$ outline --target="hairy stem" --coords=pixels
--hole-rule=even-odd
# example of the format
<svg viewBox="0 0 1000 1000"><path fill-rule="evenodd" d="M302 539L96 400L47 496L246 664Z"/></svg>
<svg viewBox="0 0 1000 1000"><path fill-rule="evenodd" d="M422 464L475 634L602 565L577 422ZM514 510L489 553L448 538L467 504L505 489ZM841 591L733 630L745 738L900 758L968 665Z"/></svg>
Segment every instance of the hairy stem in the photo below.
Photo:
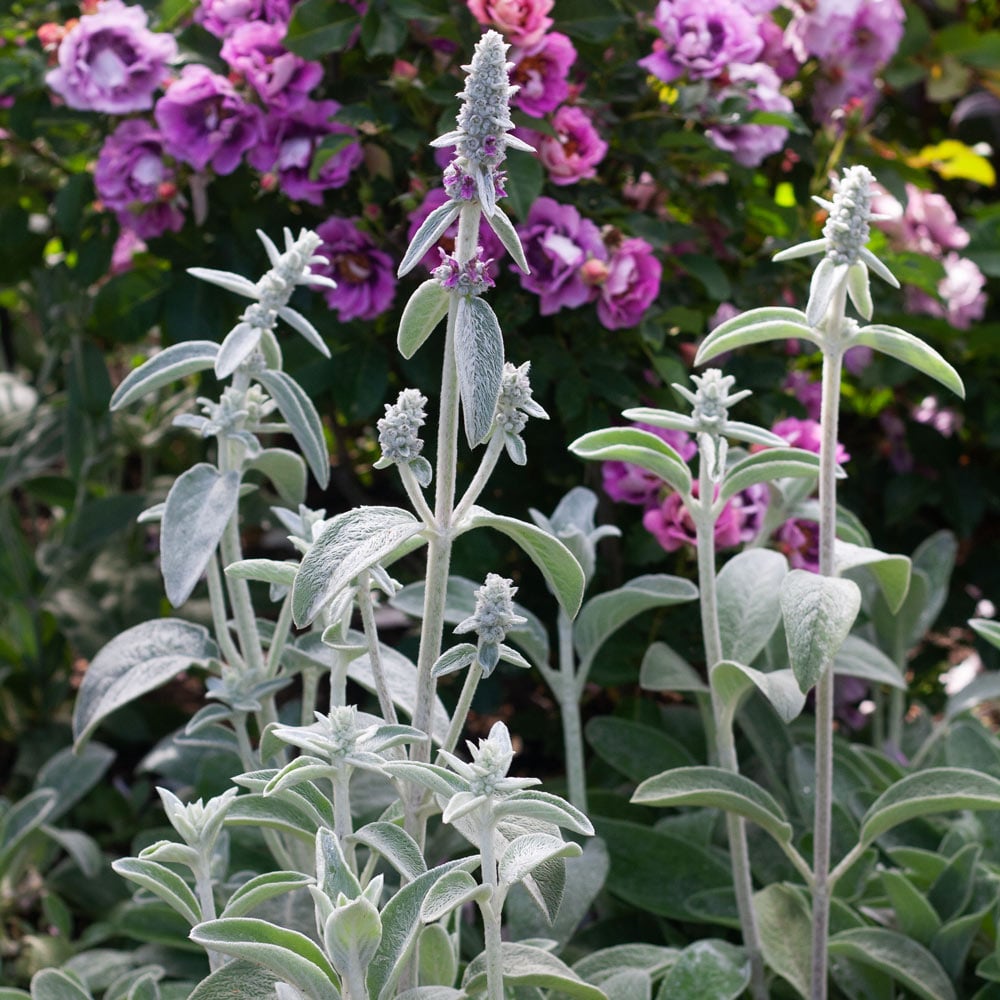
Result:
<svg viewBox="0 0 1000 1000"><path fill-rule="evenodd" d="M368 654L380 707L380 710L385 721L393 726L398 722L393 701L389 690L382 661L380 643L374 618L373 601L370 585L370 574L366 571L359 575L358 584L358 601L368 650Z"/></svg>
<svg viewBox="0 0 1000 1000"><path fill-rule="evenodd" d="M207 579L211 611L215 635L226 662L236 668L245 667L245 663L234 643L228 627L225 592L217 554L213 554L207 566Z"/></svg>
<svg viewBox="0 0 1000 1000"><path fill-rule="evenodd" d="M350 801L350 791L349 787L352 768L344 766L337 769L336 773L332 780L335 832L346 860L352 872L357 874L357 865L354 845L346 839L353 833L353 824Z"/></svg>
<svg viewBox="0 0 1000 1000"><path fill-rule="evenodd" d="M424 609L418 663L416 703L412 722L415 727L430 734L435 684L431 671L440 654L453 535L453 518L456 484L460 397L455 356L455 335L457 300L453 297L448 313L442 374L435 476L434 530L429 537ZM470 202L461 209L455 255L460 266L475 255L479 228L480 207ZM422 844L426 821L421 816L422 792L416 788L407 800L406 829ZM430 761L430 740L414 745L411 752L414 760Z"/></svg>
<svg viewBox="0 0 1000 1000"><path fill-rule="evenodd" d="M470 508L476 501L485 487L495 467L504 447L503 435L496 431L490 439L477 471L475 475L454 511L454 523L459 524Z"/></svg>
<svg viewBox="0 0 1000 1000"><path fill-rule="evenodd" d="M498 876L493 844L493 826L491 821L487 819L483 821L480 837L481 865L481 875L483 884L492 887L491 896L479 906L483 914L485 943L488 1000L504 1000L500 901L498 895Z"/></svg>
<svg viewBox="0 0 1000 1000"><path fill-rule="evenodd" d="M292 620L291 598L289 593L282 603L269 649L266 664L267 673L268 677L275 677L279 669L281 658L287 643L291 628Z"/></svg>
<svg viewBox="0 0 1000 1000"><path fill-rule="evenodd" d="M829 914L832 885L829 877L832 826L834 679L832 664L828 664L816 687L815 714L815 797L813 870L811 1000L827 1000ZM842 350L841 339L847 291L843 288L834 297L824 321L825 329L822 378L821 441L819 476L819 574L833 576L836 533L836 449L838 433Z"/></svg>
<svg viewBox="0 0 1000 1000"><path fill-rule="evenodd" d="M731 714L727 712L711 680L711 669L723 659L716 584L716 556L713 509L715 486L710 474L708 457L703 450L699 459L699 497L691 503L689 511L696 526L700 603L704 648L709 679L716 754L720 768L739 774ZM749 958L751 975L750 988L754 1000L767 1000L768 992L765 979L763 955L753 902L753 887L745 820L741 816L726 812L726 822L734 887L743 941Z"/></svg>
<svg viewBox="0 0 1000 1000"><path fill-rule="evenodd" d="M558 613L558 639L559 673L554 692L559 703L563 732L569 802L585 813L587 809L586 781L579 696L580 692L577 680L573 636L573 623L561 607Z"/></svg>
<svg viewBox="0 0 1000 1000"><path fill-rule="evenodd" d="M471 664L467 673L459 699L453 714L449 730L444 743L442 749L448 752L454 751L466 722L467 715L479 683L482 677L482 669L477 659Z"/></svg>

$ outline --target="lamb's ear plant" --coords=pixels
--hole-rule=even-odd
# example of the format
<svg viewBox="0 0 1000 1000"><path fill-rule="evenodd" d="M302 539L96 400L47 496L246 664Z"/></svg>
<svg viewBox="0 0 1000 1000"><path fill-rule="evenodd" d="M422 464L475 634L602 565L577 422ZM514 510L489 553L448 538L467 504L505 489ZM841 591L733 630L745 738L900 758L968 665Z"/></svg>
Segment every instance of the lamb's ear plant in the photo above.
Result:
<svg viewBox="0 0 1000 1000"><path fill-rule="evenodd" d="M302 389L284 372L273 328L280 317L325 353L319 333L287 303L295 285L326 282L310 273L319 239L306 230L281 253L262 235L273 268L257 284L230 273L196 268L191 273L255 300L221 345L200 341L167 349L125 378L112 403L121 407L179 377L212 368L218 378L232 378L219 403L201 400L202 413L176 422L217 441L217 464L201 463L182 475L146 520L160 520L161 560L168 598L179 607L206 573L214 633L179 619L158 620L129 631L100 651L90 668L74 721L79 745L116 708L195 664L208 672L208 704L191 719L177 743L230 753L243 767L225 794L186 805L168 788L159 793L180 841L161 841L116 864L116 870L179 915L208 954L210 975L192 993L194 1000L247 988L248 976L266 969L281 1000L383 1000L390 996L454 996L459 962L458 907L475 900L483 916L486 949L464 970L463 993L503 998L505 985L543 983L588 1000L604 997L541 946L501 941L503 906L512 887L522 883L550 921L557 912L565 883L564 860L582 853L559 829L586 836L594 832L585 814L556 796L532 788L538 779L508 777L514 744L499 722L466 763L454 755L476 687L502 661L526 667L529 662L505 642L507 632L528 621L514 609L512 581L489 573L455 632L477 637L442 650L452 544L476 527L492 527L522 545L569 617L580 607L586 576L569 548L544 528L476 506L500 457L526 463L523 430L529 416L546 416L532 397L527 366L505 363L500 323L482 296L491 283L477 240L481 219L493 228L517 263L526 267L516 232L500 207L505 149L525 146L510 134L507 45L492 31L475 48L456 129L436 142L458 148L444 179L451 198L416 234L400 268L408 271L456 217L460 221L456 250L415 293L403 315L398 344L409 357L447 315L437 449L433 463L422 454L427 397L405 388L378 423L382 468L395 467L414 510L370 505L327 517L302 505L306 463L293 452L262 446L261 435L291 432L321 486L327 483L328 464L320 419ZM402 587L388 572L397 559L427 547L418 663L382 643L374 617L379 594L392 599ZM288 507L271 508L299 557L285 561L241 558L238 506L252 468L267 475ZM428 821L441 811L478 852L428 868L424 855ZM230 873L229 839L259 832L279 870ZM467 680L455 711L447 713L434 692L438 676L466 668ZM456 490L460 422L469 448L486 445L462 495ZM279 608L275 622L257 619L249 582L265 583ZM355 795L361 777L384 805L374 819L359 823ZM345 703L349 678L375 694L380 717ZM300 705L292 718L275 696L299 678ZM293 900L306 889L312 898L314 927L303 925ZM250 913L281 904L286 917L278 923ZM329 678L330 709L316 711L323 674ZM433 481L433 504L423 494Z"/></svg>
<svg viewBox="0 0 1000 1000"><path fill-rule="evenodd" d="M718 806L734 814L728 825L737 907L751 966L751 988L755 996L767 996L763 962L813 1000L827 997L830 953L910 983L914 981L888 953L894 947L907 952L926 974L923 996L952 996L951 986L935 955L901 935L858 922L830 937L830 910L833 891L887 831L909 819L951 809L999 809L1000 782L969 768L946 767L901 774L861 813L855 844L832 864L834 724L834 674L857 671L900 688L903 655L916 636L915 621L898 625L901 636L891 659L851 632L863 604L859 579L866 584L866 610L877 640L905 605L911 579L911 560L873 550L862 529L838 514L836 446L842 357L851 346L865 345L913 366L962 395L962 383L954 369L932 348L904 331L875 323L863 326L846 315L848 299L866 321L873 315L869 270L895 285L891 272L867 249L872 177L864 167L847 170L832 201L820 201L830 214L822 238L778 254L780 260L821 253L805 312L785 307L758 308L721 324L704 341L695 360L700 364L732 349L771 340L800 339L815 345L823 354L822 446L819 456L796 455L766 439L767 432L728 420L728 407L743 395L730 393L732 381L711 370L695 378L698 392L675 387L695 407L691 418L640 407L624 414L631 419L698 434L700 460L697 487L680 456L657 436L635 428L614 428L585 435L571 446L583 458L632 462L654 473L679 494L697 531L702 618L718 767L674 769L645 781L633 801L657 806ZM731 724L743 697L756 688L787 723L802 710L805 695L815 689L815 759L811 865L799 852L785 808L765 789L739 773ZM772 497L788 497L787 476L818 479L819 573L788 569L781 555L751 547L716 572L712 540L714 522L726 500L751 483L772 481ZM771 836L783 850L809 893L811 931L800 934L793 897L776 885L753 894L743 820L750 820ZM913 615L927 627L939 608L928 595L913 597ZM746 457L727 456L725 436L770 447ZM771 634L784 635L786 663L776 663ZM889 719L901 719L903 700L895 695L888 710ZM665 658L665 674L678 675L676 659ZM927 547L948 546L940 539Z"/></svg>

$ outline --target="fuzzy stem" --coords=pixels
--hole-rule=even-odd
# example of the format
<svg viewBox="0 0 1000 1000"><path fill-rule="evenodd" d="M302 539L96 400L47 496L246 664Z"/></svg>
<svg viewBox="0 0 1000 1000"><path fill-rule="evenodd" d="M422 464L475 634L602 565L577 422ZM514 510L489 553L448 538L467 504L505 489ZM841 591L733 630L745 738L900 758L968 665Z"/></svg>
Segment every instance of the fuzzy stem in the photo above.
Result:
<svg viewBox="0 0 1000 1000"><path fill-rule="evenodd" d="M493 844L493 827L491 819L483 819L480 836L481 868L482 883L491 887L493 891L488 899L480 905L484 923L487 982L487 1000L504 1000L501 924L501 916L498 895L498 876Z"/></svg>
<svg viewBox="0 0 1000 1000"><path fill-rule="evenodd" d="M300 724L304 726L310 725L315 721L314 715L319 684L319 671L312 669L302 670L302 695L300 715Z"/></svg>
<svg viewBox="0 0 1000 1000"><path fill-rule="evenodd" d="M195 890L201 912L201 918L204 923L216 919L216 912L213 883L210 872L210 860L203 856L193 870L195 881ZM210 972L214 972L221 968L225 961L225 956L221 953L206 949Z"/></svg>
<svg viewBox="0 0 1000 1000"><path fill-rule="evenodd" d="M271 678L276 676L280 665L281 657L285 649L290 632L292 623L291 597L289 593L282 603L269 649L266 664L267 676Z"/></svg>
<svg viewBox="0 0 1000 1000"><path fill-rule="evenodd" d="M350 792L349 787L352 768L343 765L336 772L332 779L335 833L339 841L346 860L351 871L357 874L357 865L354 845L346 840L353 832L353 823L350 802Z"/></svg>
<svg viewBox="0 0 1000 1000"><path fill-rule="evenodd" d="M366 571L358 576L358 600L368 651L369 658L381 712L384 720L391 725L395 725L398 721L391 695L389 691L381 656L381 650L373 610L373 602L370 584L370 574Z"/></svg>
<svg viewBox="0 0 1000 1000"><path fill-rule="evenodd" d="M477 658L470 666L466 676L460 696L453 714L449 730L444 743L442 749L448 752L453 752L456 746L467 719L467 715L482 675L482 669Z"/></svg>
<svg viewBox="0 0 1000 1000"><path fill-rule="evenodd" d="M504 446L503 433L495 432L490 439L477 471L475 475L455 509L454 514L454 523L459 525L469 509L476 501L485 487L496 465Z"/></svg>
<svg viewBox="0 0 1000 1000"><path fill-rule="evenodd" d="M830 663L824 671L816 687L815 712L815 801L813 870L811 1000L827 1000L829 918L832 885L829 878L832 822L833 766L834 672ZM821 439L819 477L819 574L830 577L834 574L834 557L836 534L836 451L838 432L842 350L841 338L846 302L846 290L843 286L834 297L824 321L825 329L822 378Z"/></svg>
<svg viewBox="0 0 1000 1000"><path fill-rule="evenodd" d="M213 627L218 643L227 663L236 668L245 668L245 663L234 643L227 624L225 592L217 554L213 554L207 566L207 578Z"/></svg>
<svg viewBox="0 0 1000 1000"><path fill-rule="evenodd" d="M699 459L699 498L692 500L689 512L696 525L699 593L705 657L708 671L716 754L719 766L736 775L739 771L731 715L727 712L711 680L711 669L723 659L716 582L715 518L713 514L715 484L711 478L708 458L703 449ZM750 963L750 989L755 1000L767 1000L768 994L765 977L763 955L753 902L753 887L745 820L740 816L727 811L726 821L734 888L743 941Z"/></svg>
<svg viewBox="0 0 1000 1000"><path fill-rule="evenodd" d="M408 465L400 463L397 467L402 484L415 511L426 526L433 527L435 523L434 515L427 503L415 475Z"/></svg>
<svg viewBox="0 0 1000 1000"><path fill-rule="evenodd" d="M455 354L455 336L457 299L453 296L449 306L442 374L435 476L436 483L434 517L434 530L429 537L424 609L418 663L416 702L413 718L413 726L429 735L436 684L431 671L441 652L447 586L453 537L452 532L456 482L460 399ZM476 203L468 203L461 209L455 255L460 266L475 255L481 210ZM407 802L406 829L422 844L426 820L420 817L423 793L415 788ZM430 740L413 745L412 759L427 762L430 758Z"/></svg>
<svg viewBox="0 0 1000 1000"><path fill-rule="evenodd" d="M586 813L587 807L586 781L580 708L580 693L574 661L573 623L565 611L560 607L557 620L558 636L559 673L557 684L553 689L560 707L563 732L568 794L571 804Z"/></svg>

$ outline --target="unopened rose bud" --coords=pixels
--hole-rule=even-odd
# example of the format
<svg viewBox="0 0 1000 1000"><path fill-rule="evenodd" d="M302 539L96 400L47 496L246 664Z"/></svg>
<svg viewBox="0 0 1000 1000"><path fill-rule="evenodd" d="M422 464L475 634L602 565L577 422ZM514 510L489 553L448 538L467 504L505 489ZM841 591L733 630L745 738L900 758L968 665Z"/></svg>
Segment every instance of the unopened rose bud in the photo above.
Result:
<svg viewBox="0 0 1000 1000"><path fill-rule="evenodd" d="M590 258L580 267L580 274L586 284L591 286L598 287L604 284L607 279L609 272L608 266L606 262L595 258Z"/></svg>
<svg viewBox="0 0 1000 1000"><path fill-rule="evenodd" d="M394 82L409 82L415 79L418 74L418 69L414 64L406 60L400 59L396 59L391 70L390 79Z"/></svg>
<svg viewBox="0 0 1000 1000"><path fill-rule="evenodd" d="M162 181L157 187L157 195L160 200L165 201L171 200L177 196L178 190L177 185L171 181Z"/></svg>

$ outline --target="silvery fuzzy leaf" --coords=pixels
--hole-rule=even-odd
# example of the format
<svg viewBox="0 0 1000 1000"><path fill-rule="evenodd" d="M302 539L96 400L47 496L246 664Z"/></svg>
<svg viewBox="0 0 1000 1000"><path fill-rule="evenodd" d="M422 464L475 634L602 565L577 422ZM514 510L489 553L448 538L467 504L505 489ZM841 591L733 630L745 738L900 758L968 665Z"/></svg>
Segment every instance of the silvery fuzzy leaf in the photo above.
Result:
<svg viewBox="0 0 1000 1000"><path fill-rule="evenodd" d="M206 628L175 618L159 618L127 629L102 648L91 661L83 678L73 713L73 731L74 745L78 751L104 717L123 705L163 684L193 664L203 665L209 658L220 655Z"/></svg>
<svg viewBox="0 0 1000 1000"><path fill-rule="evenodd" d="M433 468L428 460L421 455L418 458L409 463L409 467L418 483L421 487L425 489L430 485L433 475Z"/></svg>
<svg viewBox="0 0 1000 1000"><path fill-rule="evenodd" d="M450 292L434 277L423 282L412 294L403 310L397 335L397 347L401 355L407 359L411 358L447 314L452 297Z"/></svg>
<svg viewBox="0 0 1000 1000"><path fill-rule="evenodd" d="M542 986L555 994L568 996L580 1000L607 1000L606 994L599 988L584 981L559 958L539 948L525 944L504 941L502 945L503 979L506 987ZM471 961L466 970L462 985L465 993L470 996L486 992L486 967L485 952Z"/></svg>
<svg viewBox="0 0 1000 1000"><path fill-rule="evenodd" d="M509 218L498 205L491 216L487 216L487 221L506 249L519 269L525 274L530 274L530 268L526 260L520 238Z"/></svg>
<svg viewBox="0 0 1000 1000"><path fill-rule="evenodd" d="M651 407L633 407L623 411L622 416L629 420L648 424L652 426L694 433L698 430L691 416Z"/></svg>
<svg viewBox="0 0 1000 1000"><path fill-rule="evenodd" d="M530 670L531 665L529 661L513 648L505 644L501 643L499 646L499 659L512 665Z"/></svg>
<svg viewBox="0 0 1000 1000"><path fill-rule="evenodd" d="M230 519L236 513L240 481L237 471L223 473L208 463L199 463L181 475L172 485L165 502L160 535L161 567L167 596L173 606L178 607L189 597L215 551Z"/></svg>
<svg viewBox="0 0 1000 1000"><path fill-rule="evenodd" d="M425 923L437 922L468 902L484 902L490 898L492 891L489 886L480 884L467 872L460 868L446 873L437 880L425 897L420 912L421 920Z"/></svg>
<svg viewBox="0 0 1000 1000"><path fill-rule="evenodd" d="M700 346L695 359L695 365L701 365L722 353L738 347L772 340L805 339L819 346L821 342L817 332L808 324L806 315L799 310L786 307L763 307L745 312L722 323L710 332Z"/></svg>
<svg viewBox="0 0 1000 1000"><path fill-rule="evenodd" d="M767 447L783 447L787 445L787 441L771 431L740 421L726 420L723 432L726 437L733 440L763 445Z"/></svg>
<svg viewBox="0 0 1000 1000"><path fill-rule="evenodd" d="M259 470L268 478L276 489L282 501L289 504L300 504L305 497L307 474L305 461L298 453L282 448L268 448L263 450L251 460L247 462L245 468Z"/></svg>
<svg viewBox="0 0 1000 1000"><path fill-rule="evenodd" d="M301 449L319 485L325 488L329 481L330 467L322 423L310 398L292 378L283 372L274 370L254 373L254 378L261 383L273 400L287 423L293 436Z"/></svg>
<svg viewBox="0 0 1000 1000"><path fill-rule="evenodd" d="M895 615L905 601L910 582L911 561L907 556L884 553L874 548L858 546L838 539L835 543L834 565L836 574L841 576L856 568L864 567L871 572L878 584L891 612Z"/></svg>
<svg viewBox="0 0 1000 1000"><path fill-rule="evenodd" d="M507 133L503 139L507 148L530 153L536 152L535 148L525 141L521 139L512 133Z"/></svg>
<svg viewBox="0 0 1000 1000"><path fill-rule="evenodd" d="M729 724L747 695L755 688L767 699L782 720L787 723L798 717L805 705L806 698L790 668L763 672L732 660L722 660L712 668L711 675L712 687L721 703Z"/></svg>
<svg viewBox="0 0 1000 1000"><path fill-rule="evenodd" d="M172 426L185 428L193 431L200 436L205 436L205 429L209 423L208 418L197 414L183 413L175 416L171 422Z"/></svg>
<svg viewBox="0 0 1000 1000"><path fill-rule="evenodd" d="M256 963L239 959L228 963L201 981L190 995L188 1000L217 1000L221 997L238 997L242 1000L276 1000L307 1000L300 992L278 980L274 974Z"/></svg>
<svg viewBox="0 0 1000 1000"><path fill-rule="evenodd" d="M397 547L419 533L424 525L402 508L367 506L343 513L329 520L304 557L297 573L292 593L293 620L300 627L310 623L326 603L361 573L392 554Z"/></svg>
<svg viewBox="0 0 1000 1000"><path fill-rule="evenodd" d="M90 990L84 987L78 978L60 969L50 967L38 970L33 976L31 982L32 993L12 989L3 991L10 994L18 1000L31 997L35 1000L94 1000Z"/></svg>
<svg viewBox="0 0 1000 1000"><path fill-rule="evenodd" d="M187 273L195 277L249 298L258 299L259 294L255 283L243 276L233 272L197 267L187 268Z"/></svg>
<svg viewBox="0 0 1000 1000"><path fill-rule="evenodd" d="M304 337L310 345L314 347L328 359L331 355L330 350L321 337L319 333L310 321L297 311L287 306L284 306L278 309L278 315Z"/></svg>
<svg viewBox="0 0 1000 1000"><path fill-rule="evenodd" d="M475 447L488 436L493 426L493 420L502 380L504 357L504 345L499 323L491 307L483 299L475 297L459 297L456 315L455 338L455 355L466 434L470 447Z"/></svg>
<svg viewBox="0 0 1000 1000"><path fill-rule="evenodd" d="M458 216L461 209L460 203L454 200L450 200L443 205L431 212L418 229L413 238L397 270L397 276L402 277L410 271L438 241L448 227Z"/></svg>
<svg viewBox="0 0 1000 1000"><path fill-rule="evenodd" d="M522 467L527 464L526 444L520 436L521 435L504 432L504 444L506 452L513 463Z"/></svg>
<svg viewBox="0 0 1000 1000"><path fill-rule="evenodd" d="M378 949L382 936L382 925L377 908L362 895L346 904L335 908L325 920L323 938L326 950L334 965L349 982L363 980L364 973Z"/></svg>
<svg viewBox="0 0 1000 1000"><path fill-rule="evenodd" d="M229 564L224 571L227 577L238 579L253 580L288 587L293 583L297 567L297 563L286 561L279 561L263 558L257 559L245 559Z"/></svg>
<svg viewBox="0 0 1000 1000"><path fill-rule="evenodd" d="M832 664L835 656L849 633L860 609L861 597L860 589L853 581L823 576L802 570L791 570L781 583L780 600L791 666L802 691L808 692Z"/></svg>
<svg viewBox="0 0 1000 1000"><path fill-rule="evenodd" d="M264 330L260 341L259 348L264 358L267 368L274 370L281 370L283 366L283 358L281 349L275 333L271 330Z"/></svg>
<svg viewBox="0 0 1000 1000"><path fill-rule="evenodd" d="M827 241L824 237L814 240L805 242L778 252L772 256L772 261L777 262L781 262L821 253L825 253L827 246Z"/></svg>
<svg viewBox="0 0 1000 1000"><path fill-rule="evenodd" d="M567 842L558 837L543 833L529 833L517 837L510 842L499 861L498 872L501 883L509 886L521 881L542 864L560 858L579 857L582 853L582 848L574 842Z"/></svg>
<svg viewBox="0 0 1000 1000"><path fill-rule="evenodd" d="M246 322L240 322L227 334L220 347L215 362L215 374L218 379L228 378L247 359L257 346L261 338L262 328Z"/></svg>
<svg viewBox="0 0 1000 1000"><path fill-rule="evenodd" d="M202 918L200 905L192 890L180 875L158 862L139 858L126 858L113 861L112 868L117 874L133 882L155 895L183 917L192 926L200 922Z"/></svg>
<svg viewBox="0 0 1000 1000"><path fill-rule="evenodd" d="M849 266L845 264L836 264L830 257L824 257L814 271L811 281L809 298L806 310L807 325L816 329L822 321L839 286L846 280Z"/></svg>
<svg viewBox="0 0 1000 1000"><path fill-rule="evenodd" d="M888 268L872 251L867 248L861 248L860 255L861 260L865 262L871 271L875 273L894 288L900 288L899 282Z"/></svg>
<svg viewBox="0 0 1000 1000"><path fill-rule="evenodd" d="M464 132L460 130L453 130L433 139L429 144L432 148L443 148L452 147L464 137Z"/></svg>
<svg viewBox="0 0 1000 1000"><path fill-rule="evenodd" d="M482 164L478 164L474 172L474 176L479 202L484 215L489 219L496 213L496 191L492 168Z"/></svg>
<svg viewBox="0 0 1000 1000"><path fill-rule="evenodd" d="M148 523L157 523L161 521L165 503L159 503L147 508L138 515L136 519L137 523L143 524Z"/></svg>
<svg viewBox="0 0 1000 1000"><path fill-rule="evenodd" d="M863 327L855 332L848 346L863 345L895 358L938 381L961 398L965 398L964 385L956 370L934 349L919 338L896 327L877 324Z"/></svg>
<svg viewBox="0 0 1000 1000"><path fill-rule="evenodd" d="M657 476L682 495L690 495L692 482L690 470L677 451L656 435L638 428L622 427L613 427L590 432L581 436L569 445L569 450L580 457L590 460L604 461L615 460L635 464Z"/></svg>
<svg viewBox="0 0 1000 1000"><path fill-rule="evenodd" d="M450 648L443 653L434 664L431 673L433 677L440 677L463 669L471 664L476 659L477 647L469 643L461 643Z"/></svg>
<svg viewBox="0 0 1000 1000"><path fill-rule="evenodd" d="M731 558L717 574L717 590L719 630L724 658L747 664L752 663L764 647L781 620L781 611L778 596L781 583L788 571L788 563L784 556L772 550L762 549L748 549Z"/></svg>
<svg viewBox="0 0 1000 1000"><path fill-rule="evenodd" d="M428 870L420 849L414 840L399 826L392 822L378 821L365 825L348 838L351 842L361 844L376 852L391 863L404 877L408 881L412 881Z"/></svg>
<svg viewBox="0 0 1000 1000"><path fill-rule="evenodd" d="M870 320L873 312L873 305L871 295L868 269L864 261L858 261L850 266L847 277L847 290L850 299L861 316L866 320Z"/></svg>
<svg viewBox="0 0 1000 1000"><path fill-rule="evenodd" d="M185 376L213 367L220 346L211 341L189 341L165 348L126 376L111 395L110 409L115 410L159 388Z"/></svg>

